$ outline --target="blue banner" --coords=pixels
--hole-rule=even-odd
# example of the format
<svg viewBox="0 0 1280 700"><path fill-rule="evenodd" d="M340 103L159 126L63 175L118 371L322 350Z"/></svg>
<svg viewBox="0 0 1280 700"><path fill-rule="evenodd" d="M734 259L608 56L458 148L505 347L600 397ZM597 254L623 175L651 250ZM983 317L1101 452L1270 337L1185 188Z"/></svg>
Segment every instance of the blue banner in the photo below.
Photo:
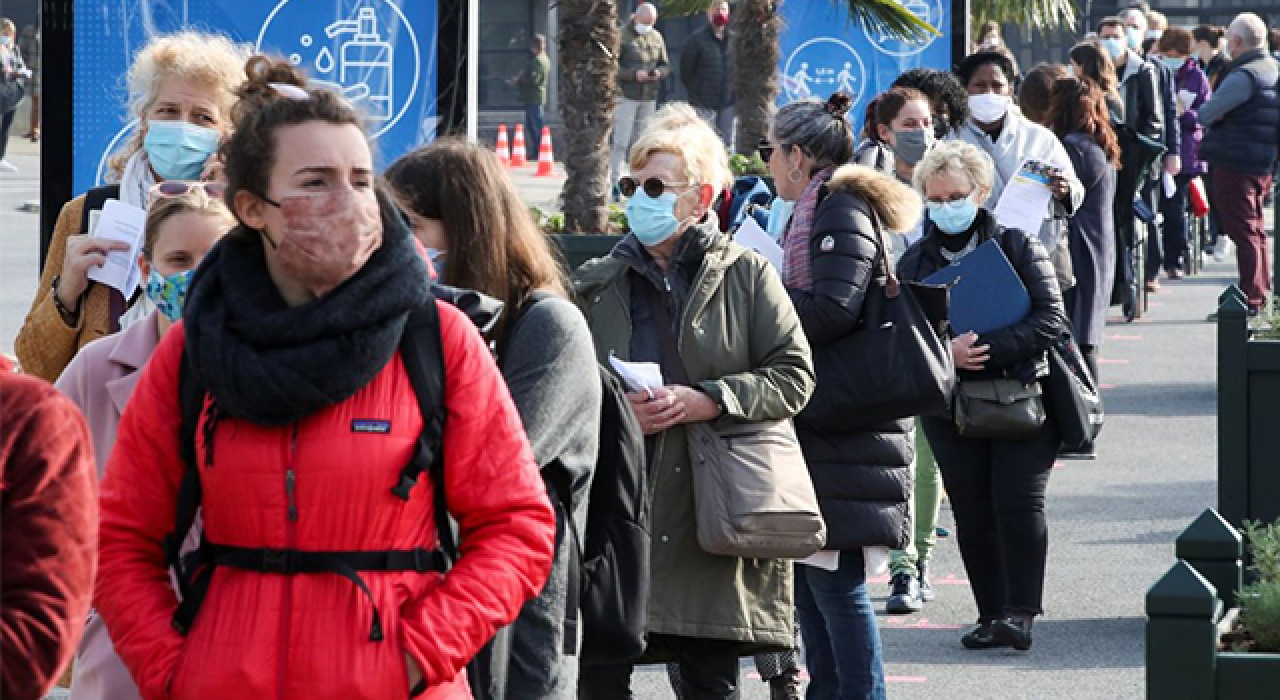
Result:
<svg viewBox="0 0 1280 700"><path fill-rule="evenodd" d="M129 141L136 124L128 110L125 76L136 53L154 36L186 28L223 33L260 51L286 57L319 83L341 92L364 113L377 142L379 159L387 163L434 136L437 123L437 0L152 0L75 0L73 145L74 149L74 192L79 193L104 182L109 156Z"/></svg>
<svg viewBox="0 0 1280 700"><path fill-rule="evenodd" d="M779 6L785 24L780 38L781 58L779 66L781 85L778 106L809 96L824 98L837 91L843 91L855 98L849 119L860 128L868 100L888 89L901 73L916 68L930 68L949 71L953 65L952 0L898 0L907 10L938 30L939 34L921 42L908 42L893 38L878 30L869 33L860 26L849 22L845 3L791 0Z"/></svg>

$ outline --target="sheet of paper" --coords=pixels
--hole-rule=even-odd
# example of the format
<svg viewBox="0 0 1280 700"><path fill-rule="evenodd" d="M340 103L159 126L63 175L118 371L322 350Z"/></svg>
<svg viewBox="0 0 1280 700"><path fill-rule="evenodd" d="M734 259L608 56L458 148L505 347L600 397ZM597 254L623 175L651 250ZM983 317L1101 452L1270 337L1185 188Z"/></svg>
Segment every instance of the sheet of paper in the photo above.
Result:
<svg viewBox="0 0 1280 700"><path fill-rule="evenodd" d="M868 579L884 573L888 570L890 561L890 550L886 547L881 547L864 547L863 550L865 574Z"/></svg>
<svg viewBox="0 0 1280 700"><path fill-rule="evenodd" d="M765 230L760 227L752 217L747 217L739 227L733 238L739 244L749 249L759 252L778 270L782 270L783 256L783 250L780 246Z"/></svg>
<svg viewBox="0 0 1280 700"><path fill-rule="evenodd" d="M656 389L663 387L663 380L660 367L657 363L637 362L628 362L620 360L616 356L610 355L609 359L611 366L623 381L628 391L641 391L647 389Z"/></svg>
<svg viewBox="0 0 1280 700"><path fill-rule="evenodd" d="M1177 94L1177 98L1183 110L1189 109L1194 102L1197 96L1195 92L1188 90L1180 90Z"/></svg>
<svg viewBox="0 0 1280 700"><path fill-rule="evenodd" d="M1173 197L1176 191L1175 177L1166 171L1162 173L1161 181L1164 198L1169 199Z"/></svg>
<svg viewBox="0 0 1280 700"><path fill-rule="evenodd" d="M106 200L93 232L95 238L123 242L130 246L128 251L114 251L108 254L105 264L101 267L90 268L88 275L90 279L117 289L128 299L132 296L138 285L140 274L137 263L138 255L143 244L146 214L145 210L117 200Z"/></svg>
<svg viewBox="0 0 1280 700"><path fill-rule="evenodd" d="M1050 180L1051 172L1057 168L1043 162L1029 159L1020 165L1014 176L1006 184L993 212L998 222L1007 228L1015 228L1034 235L1038 233L1049 214L1049 205L1051 198Z"/></svg>
<svg viewBox="0 0 1280 700"><path fill-rule="evenodd" d="M798 563L833 572L837 570L839 566L839 550L822 550L806 558L798 560Z"/></svg>

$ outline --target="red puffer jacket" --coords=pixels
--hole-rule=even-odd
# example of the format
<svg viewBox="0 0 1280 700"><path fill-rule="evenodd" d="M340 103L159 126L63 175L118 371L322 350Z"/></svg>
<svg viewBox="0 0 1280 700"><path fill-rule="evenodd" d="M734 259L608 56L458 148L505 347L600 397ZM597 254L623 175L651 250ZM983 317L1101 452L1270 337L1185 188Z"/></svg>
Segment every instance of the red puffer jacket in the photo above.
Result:
<svg viewBox="0 0 1280 700"><path fill-rule="evenodd" d="M379 608L386 640L371 642L372 604L355 584L336 574L279 575L219 567L188 637L181 637L169 624L176 605L160 542L174 525L176 496L184 467L180 454L178 377L185 336L180 324L167 333L147 366L124 415L102 488L101 563L95 601L119 652L147 700L167 698L390 699L408 697L406 652L424 669L428 700L471 698L462 668L497 629L515 618L523 602L538 592L548 576L555 537L554 515L515 407L484 343L468 319L452 307L439 301L446 369L446 431L443 448L449 509L460 525L461 557L450 573L361 572ZM331 406L290 428L264 428L227 417L217 422L213 464L206 466L203 439L197 440L203 488L203 515L208 541L223 545L320 550L410 549L435 544L431 488L424 477L407 503L390 493L423 427L417 400L398 353L373 381L343 403ZM355 432L354 420L390 422L388 434ZM286 472L293 472L295 515L291 517Z"/></svg>

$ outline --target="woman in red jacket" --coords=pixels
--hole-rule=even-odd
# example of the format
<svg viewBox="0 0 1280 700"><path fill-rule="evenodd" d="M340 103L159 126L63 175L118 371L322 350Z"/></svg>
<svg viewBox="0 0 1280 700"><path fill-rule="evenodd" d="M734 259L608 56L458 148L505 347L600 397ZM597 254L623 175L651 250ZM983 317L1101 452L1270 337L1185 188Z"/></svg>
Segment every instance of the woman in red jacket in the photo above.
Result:
<svg viewBox="0 0 1280 700"><path fill-rule="evenodd" d="M372 156L358 114L336 94L309 87L289 64L257 57L249 62L226 154L227 199L241 225L210 252L193 281L183 318L156 350L126 410L102 488L101 565L96 603L118 650L146 698L405 698L469 698L463 666L540 589L548 574L555 535L553 512L509 394L480 336L460 312L430 297L426 265L401 220L375 188ZM428 304L437 306L444 359L444 494L460 529L462 555L448 574L352 564L370 552L400 554L436 544L431 483L413 489L405 501L391 493L421 434L424 420L398 348L409 313ZM206 537L214 563L207 594L185 638L170 625L176 604L160 544L174 527L178 488L185 468L180 433L179 375L184 356L192 379L208 391L195 443ZM337 562L330 572L296 573L286 562L318 559ZM262 554L252 563L234 552Z"/></svg>

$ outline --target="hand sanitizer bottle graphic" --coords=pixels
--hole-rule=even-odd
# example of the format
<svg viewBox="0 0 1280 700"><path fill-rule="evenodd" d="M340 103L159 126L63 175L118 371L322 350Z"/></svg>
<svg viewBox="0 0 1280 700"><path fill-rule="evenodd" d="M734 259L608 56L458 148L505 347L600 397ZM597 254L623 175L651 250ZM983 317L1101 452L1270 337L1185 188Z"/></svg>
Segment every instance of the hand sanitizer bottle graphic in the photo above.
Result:
<svg viewBox="0 0 1280 700"><path fill-rule="evenodd" d="M354 34L353 38L343 44L340 51L339 78L341 85L348 88L361 84L367 88L368 93L365 99L369 118L375 121L387 121L393 117L393 50L390 44L383 41L379 34L375 10L371 7L361 7L355 19L337 21L327 27L324 33L331 38L346 34Z"/></svg>

